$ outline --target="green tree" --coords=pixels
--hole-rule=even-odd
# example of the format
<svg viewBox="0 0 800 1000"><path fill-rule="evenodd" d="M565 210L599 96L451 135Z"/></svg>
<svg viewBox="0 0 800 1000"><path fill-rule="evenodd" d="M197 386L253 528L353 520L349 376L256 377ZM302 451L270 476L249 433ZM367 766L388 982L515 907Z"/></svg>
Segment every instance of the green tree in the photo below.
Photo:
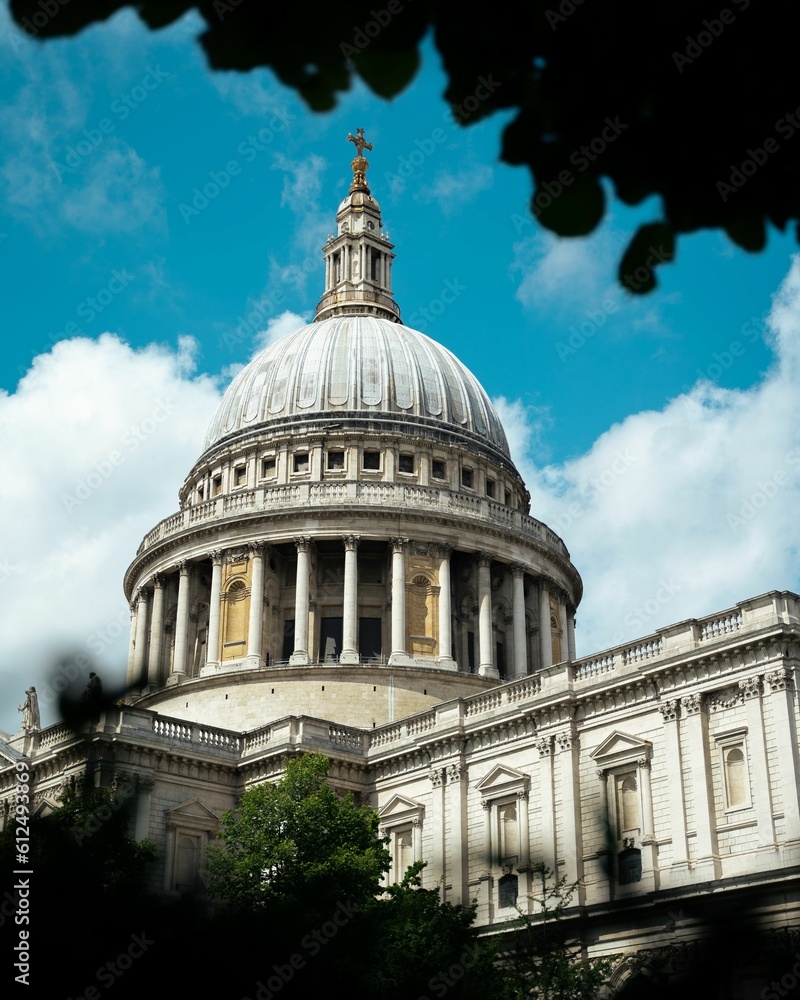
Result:
<svg viewBox="0 0 800 1000"><path fill-rule="evenodd" d="M311 754L287 761L285 775L277 783L260 785L246 791L237 810L224 813L218 843L209 847L207 854L207 873L210 895L227 905L263 911L278 906L290 912L326 914L343 901L365 902L379 891L381 877L390 867L390 855L378 837L378 816L370 807L356 805L351 793L339 797L326 781L330 762L323 755Z"/></svg>
<svg viewBox="0 0 800 1000"><path fill-rule="evenodd" d="M553 872L545 866L540 866L538 872L541 882L541 892L533 897L538 906L535 915L520 913L509 947L502 956L503 984L502 1000L594 1000L613 967L613 957L590 960L583 955L579 942L570 940L565 913L579 887L579 882L568 883L567 876L556 879Z"/></svg>

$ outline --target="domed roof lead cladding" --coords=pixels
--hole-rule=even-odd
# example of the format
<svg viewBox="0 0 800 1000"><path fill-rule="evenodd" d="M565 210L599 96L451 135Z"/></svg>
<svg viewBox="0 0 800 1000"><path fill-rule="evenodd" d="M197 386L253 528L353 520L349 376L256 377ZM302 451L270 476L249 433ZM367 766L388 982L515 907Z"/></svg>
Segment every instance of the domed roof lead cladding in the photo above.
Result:
<svg viewBox="0 0 800 1000"><path fill-rule="evenodd" d="M357 412L402 418L411 416L439 421L455 429L475 434L509 456L508 442L496 412L479 382L453 354L420 332L379 317L366 315L335 317L300 328L260 353L238 374L225 393L207 433L204 451L226 436L282 418L323 413Z"/></svg>

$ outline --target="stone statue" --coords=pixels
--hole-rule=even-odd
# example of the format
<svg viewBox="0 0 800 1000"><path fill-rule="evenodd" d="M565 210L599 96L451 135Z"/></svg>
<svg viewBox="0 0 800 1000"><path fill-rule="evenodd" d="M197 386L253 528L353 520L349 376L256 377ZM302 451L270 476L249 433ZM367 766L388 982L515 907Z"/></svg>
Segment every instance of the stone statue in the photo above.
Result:
<svg viewBox="0 0 800 1000"><path fill-rule="evenodd" d="M40 713L38 701L38 696L34 687L32 686L26 690L26 698L24 704L18 707L18 711L22 712L22 729L28 732L40 729Z"/></svg>
<svg viewBox="0 0 800 1000"><path fill-rule="evenodd" d="M89 681L81 699L85 703L98 708L102 699L102 682L98 675L93 671L89 674Z"/></svg>

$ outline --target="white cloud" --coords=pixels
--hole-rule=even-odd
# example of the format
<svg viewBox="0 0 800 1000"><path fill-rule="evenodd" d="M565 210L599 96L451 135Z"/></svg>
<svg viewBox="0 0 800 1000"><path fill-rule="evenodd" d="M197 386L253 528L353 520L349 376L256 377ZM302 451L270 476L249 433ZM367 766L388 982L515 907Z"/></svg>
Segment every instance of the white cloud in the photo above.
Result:
<svg viewBox="0 0 800 1000"><path fill-rule="evenodd" d="M73 191L65 191L62 206L63 219L79 230L98 234L136 232L147 226L162 228L167 224L164 206L164 193L158 167L149 168L132 148L121 144L109 147L88 166L83 186Z"/></svg>
<svg viewBox="0 0 800 1000"><path fill-rule="evenodd" d="M424 203L436 202L443 214L448 215L455 213L485 190L492 186L494 174L492 168L485 164L476 164L459 171L452 172L443 170L436 174L431 184L422 186L415 197Z"/></svg>
<svg viewBox="0 0 800 1000"><path fill-rule="evenodd" d="M0 725L9 730L19 726L13 710L30 682L45 694L47 676L56 657L63 654L96 655L108 682L124 680L129 617L120 582L141 538L155 524L177 508L177 487L201 451L204 432L221 395L213 378L195 375L194 342L183 338L176 352L155 345L136 352L110 333L96 341L80 338L58 342L49 353L38 356L14 393L0 395L0 445L8 475L3 477L0 494L6 529L0 547L0 597L3 603L0 638L4 654L0 674L0 705L5 706ZM44 722L55 721L56 714L53 706L43 708ZM104 630L113 641L100 637Z"/></svg>
<svg viewBox="0 0 800 1000"><path fill-rule="evenodd" d="M531 459L537 440L536 416L531 438L531 419L522 406L497 401L519 468L532 493L532 514L547 523L563 537L585 584L585 596L577 615L579 654L586 655L601 648L645 635L669 623L722 610L743 599L771 589L798 589L800 544L800 427L797 420L797 401L800 396L800 264L796 259L776 298L768 323L777 361L761 381L746 391L722 389L704 380L660 410L633 414L601 435L587 453L560 465L536 467Z"/></svg>
<svg viewBox="0 0 800 1000"><path fill-rule="evenodd" d="M287 335L306 325L309 320L300 314L287 310L269 320L266 328L258 333L255 338L257 349L256 353L272 345Z"/></svg>

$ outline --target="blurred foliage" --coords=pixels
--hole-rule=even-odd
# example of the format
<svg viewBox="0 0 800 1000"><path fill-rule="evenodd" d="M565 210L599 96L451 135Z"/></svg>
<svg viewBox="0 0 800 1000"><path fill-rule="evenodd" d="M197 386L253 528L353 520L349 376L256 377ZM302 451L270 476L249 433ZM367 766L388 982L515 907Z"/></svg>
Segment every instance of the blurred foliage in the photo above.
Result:
<svg viewBox="0 0 800 1000"><path fill-rule="evenodd" d="M602 178L607 178L621 201L633 205L654 194L661 197L661 214L634 236L619 264L619 282L634 294L654 288L656 268L674 258L677 235L704 228L721 229L739 246L754 252L765 246L767 222L781 229L800 218L800 189L796 183L800 165L800 80L795 68L795 36L792 7L768 1L732 0L726 6L677 0L671 4L601 3L596 0L538 0L497 9L442 0L352 0L309 7L261 0L69 0L10 0L13 16L26 33L40 39L72 34L131 5L150 28L159 29L195 9L208 26L199 39L213 69L245 71L267 66L315 111L328 111L357 75L378 95L388 99L403 90L416 75L421 39L431 30L448 78L445 96L464 127L505 109L515 113L503 136L502 160L528 166L533 178L532 212L542 225L560 235L587 235L601 222L606 209Z"/></svg>

